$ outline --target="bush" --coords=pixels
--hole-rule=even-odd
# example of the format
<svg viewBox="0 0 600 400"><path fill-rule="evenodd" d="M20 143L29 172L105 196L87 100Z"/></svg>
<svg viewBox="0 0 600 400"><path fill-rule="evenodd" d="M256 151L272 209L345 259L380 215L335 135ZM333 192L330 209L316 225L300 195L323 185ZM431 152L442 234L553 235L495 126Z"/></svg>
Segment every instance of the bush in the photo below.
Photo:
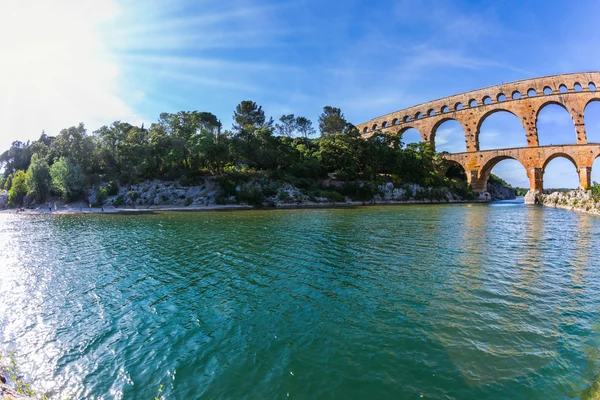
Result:
<svg viewBox="0 0 600 400"><path fill-rule="evenodd" d="M215 203L218 205L225 205L229 203L229 201L227 197L223 195L220 195L215 198Z"/></svg>
<svg viewBox="0 0 600 400"><path fill-rule="evenodd" d="M190 206L193 202L193 198L191 197L187 197L185 201L185 206Z"/></svg>
<svg viewBox="0 0 600 400"><path fill-rule="evenodd" d="M264 196L262 191L255 186L251 186L250 188L244 186L236 193L236 200L240 203L247 203L254 206L262 206L264 202Z"/></svg>
<svg viewBox="0 0 600 400"><path fill-rule="evenodd" d="M131 201L135 202L139 197L139 193L135 191L130 191L128 194Z"/></svg>
<svg viewBox="0 0 600 400"><path fill-rule="evenodd" d="M123 205L124 203L124 199L122 195L119 195L114 201L113 203L114 207L119 207Z"/></svg>
<svg viewBox="0 0 600 400"><path fill-rule="evenodd" d="M9 192L8 199L9 203L16 206L21 206L23 202L23 199L27 193L27 183L26 185L27 178L27 174L23 171L18 170L14 175L12 180L12 184Z"/></svg>
<svg viewBox="0 0 600 400"><path fill-rule="evenodd" d="M119 187L117 183L113 180L109 181L106 187L106 191L108 196L114 196L118 194Z"/></svg>
<svg viewBox="0 0 600 400"><path fill-rule="evenodd" d="M102 206L106 200L107 196L108 197L106 188L100 187L96 190L96 206Z"/></svg>
<svg viewBox="0 0 600 400"><path fill-rule="evenodd" d="M339 203L345 202L345 196L340 193L336 191L330 191L326 192L324 197L326 197L330 202Z"/></svg>
<svg viewBox="0 0 600 400"><path fill-rule="evenodd" d="M287 191L283 189L280 189L278 192L278 199L282 202L290 202L293 200Z"/></svg>

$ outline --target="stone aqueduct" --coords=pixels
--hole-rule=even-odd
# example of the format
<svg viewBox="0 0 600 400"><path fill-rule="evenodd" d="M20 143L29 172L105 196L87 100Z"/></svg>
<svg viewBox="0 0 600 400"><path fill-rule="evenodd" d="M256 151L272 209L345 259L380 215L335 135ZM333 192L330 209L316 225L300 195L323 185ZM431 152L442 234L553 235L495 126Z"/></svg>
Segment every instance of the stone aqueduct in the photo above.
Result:
<svg viewBox="0 0 600 400"><path fill-rule="evenodd" d="M525 80L493 86L448 97L415 106L375 118L368 122L356 125L366 139L374 134L391 133L401 135L410 128L414 128L420 133L422 141L435 144L436 132L441 124L449 120L455 120L461 124L464 130L467 151L463 153L445 154L446 160L459 164L464 168L469 182L475 191L485 191L492 168L499 162L505 159L515 159L525 167L529 178L531 191L543 191L543 176L545 168L551 160L557 157L565 157L574 164L579 174L581 188L588 188L591 184L591 170L593 162L600 154L600 144L588 144L584 121L584 110L591 101L600 101L600 90L596 91L596 84L600 84L600 72L590 72L550 76ZM483 151L479 149L479 134L482 123L489 115L500 111L507 111L518 117L526 131L527 147ZM572 117L575 126L576 144L565 145L539 146L537 123L539 112L548 104L556 104L566 109Z"/></svg>

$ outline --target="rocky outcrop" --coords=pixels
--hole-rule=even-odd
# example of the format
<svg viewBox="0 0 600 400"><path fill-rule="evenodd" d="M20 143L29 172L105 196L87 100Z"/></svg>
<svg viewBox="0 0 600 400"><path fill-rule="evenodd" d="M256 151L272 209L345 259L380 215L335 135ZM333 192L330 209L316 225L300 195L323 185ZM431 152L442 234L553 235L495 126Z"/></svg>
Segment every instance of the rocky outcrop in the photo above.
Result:
<svg viewBox="0 0 600 400"><path fill-rule="evenodd" d="M490 195L492 200L508 200L516 198L516 194L514 189L510 187L499 185L494 183L488 182L487 187L487 191Z"/></svg>
<svg viewBox="0 0 600 400"><path fill-rule="evenodd" d="M7 207L8 203L8 192L6 191L0 191L0 209Z"/></svg>
<svg viewBox="0 0 600 400"><path fill-rule="evenodd" d="M562 192L555 192L545 195L540 195L540 201L543 205L551 207L560 208L593 214L600 215L600 199L594 198L591 191L579 190L572 190L574 191Z"/></svg>

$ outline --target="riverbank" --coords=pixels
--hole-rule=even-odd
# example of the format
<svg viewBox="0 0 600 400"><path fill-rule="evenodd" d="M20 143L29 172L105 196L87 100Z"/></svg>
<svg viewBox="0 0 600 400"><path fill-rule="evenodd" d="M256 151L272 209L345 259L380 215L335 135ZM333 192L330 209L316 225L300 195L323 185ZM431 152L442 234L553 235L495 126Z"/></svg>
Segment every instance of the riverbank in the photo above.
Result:
<svg viewBox="0 0 600 400"><path fill-rule="evenodd" d="M545 206L570 210L600 216L600 200L595 199L591 191L581 190L572 190L574 191L562 192L555 192L548 194L540 195L540 203Z"/></svg>
<svg viewBox="0 0 600 400"><path fill-rule="evenodd" d="M0 213L35 215L39 214L72 215L103 214L135 215L152 214L164 212L199 212L265 210L300 209L352 208L358 207L381 206L422 205L459 204L490 203L489 199L481 198L473 200L451 200L447 201L431 200L387 201L374 201L366 202L354 201L334 203L318 203L314 202L298 203L267 204L262 206L253 206L244 204L236 205L207 205L173 206L171 205L139 207L133 208L128 207L118 208L113 206L101 208L102 207L88 207L80 208L78 203L72 203L61 205L51 209L45 206L29 209L9 209L1 210Z"/></svg>

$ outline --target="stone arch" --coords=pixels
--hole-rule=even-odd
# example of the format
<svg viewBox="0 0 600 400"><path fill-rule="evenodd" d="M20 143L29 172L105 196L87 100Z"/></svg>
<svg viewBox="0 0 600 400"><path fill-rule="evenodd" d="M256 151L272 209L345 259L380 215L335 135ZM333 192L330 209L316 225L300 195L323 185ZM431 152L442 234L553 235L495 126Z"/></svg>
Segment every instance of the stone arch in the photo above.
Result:
<svg viewBox="0 0 600 400"><path fill-rule="evenodd" d="M406 126L398 130L397 134L399 139L402 140L402 137L403 139L405 133L408 131L414 130L418 135L418 136L420 139L420 141L423 141L424 137L422 132L419 131L416 127L412 126Z"/></svg>
<svg viewBox="0 0 600 400"><path fill-rule="evenodd" d="M464 165L458 161L445 159L445 160L438 169L437 172L442 176L447 176L451 169L456 169L461 179L467 180L467 176L466 169Z"/></svg>
<svg viewBox="0 0 600 400"><path fill-rule="evenodd" d="M469 107L477 107L478 105L478 103L476 99L472 98L468 101Z"/></svg>
<svg viewBox="0 0 600 400"><path fill-rule="evenodd" d="M533 97L537 96L537 93L535 89L533 88L529 88L527 91L527 96L529 97Z"/></svg>
<svg viewBox="0 0 600 400"><path fill-rule="evenodd" d="M572 114L568 109L566 105L556 100L552 100L544 102L540 105L536 112L535 118L535 122L538 135L538 141L540 145L559 144L566 144L562 139L557 142L559 143L553 143L550 135L547 134L550 132L544 132L544 126L540 131L540 115L544 109L550 106L559 106L570 117L571 123L569 128L565 127L567 126L562 127L565 129L570 129L571 134L573 139L572 143L577 143L577 135L575 125L575 120ZM565 122L560 120L560 116L557 120L556 115L553 119L552 127L556 127L560 123Z"/></svg>
<svg viewBox="0 0 600 400"><path fill-rule="evenodd" d="M457 151L452 152L467 152L466 141L466 133L464 127L461 122L454 118L450 117L445 117L439 119L433 126L431 130L430 138L430 142L434 144L434 147L438 147L436 143L436 139L438 132L439 128L446 123L452 121L459 125L461 129L461 133L460 138L462 139L460 143L465 143L464 147Z"/></svg>
<svg viewBox="0 0 600 400"><path fill-rule="evenodd" d="M430 117L435 115L435 110L432 108L428 110L427 115L430 116Z"/></svg>
<svg viewBox="0 0 600 400"><path fill-rule="evenodd" d="M497 100L498 102L502 102L507 100L506 95L503 93L499 93L497 96Z"/></svg>
<svg viewBox="0 0 600 400"><path fill-rule="evenodd" d="M387 121L383 121L381 126L383 127L381 128L386 128L388 127L388 123Z"/></svg>
<svg viewBox="0 0 600 400"><path fill-rule="evenodd" d="M398 125L399 121L398 118L394 118L392 121L392 124L393 126Z"/></svg>
<svg viewBox="0 0 600 400"><path fill-rule="evenodd" d="M520 127L523 129L523 133L522 137L524 142L523 147L527 147L527 138L526 134L527 130L520 118L512 111L508 109L502 108L496 108L489 111L482 115L477 124L475 134L475 139L477 146L477 148L483 150L481 144L480 136L482 127L485 121L492 115L503 112L510 114L516 118L519 122Z"/></svg>
<svg viewBox="0 0 600 400"><path fill-rule="evenodd" d="M588 143L600 143L600 97L594 97L589 99L584 108L584 121L586 133L587 135Z"/></svg>
<svg viewBox="0 0 600 400"><path fill-rule="evenodd" d="M484 96L482 99L482 103L487 105L492 103L492 100L490 96Z"/></svg>
<svg viewBox="0 0 600 400"><path fill-rule="evenodd" d="M364 127L363 129L363 133L368 133L369 132L369 128L368 127Z"/></svg>
<svg viewBox="0 0 600 400"><path fill-rule="evenodd" d="M549 95L553 94L553 90L549 86L545 86L543 89L543 94L545 95Z"/></svg>
<svg viewBox="0 0 600 400"><path fill-rule="evenodd" d="M421 112L417 112L415 115L415 119L421 119L423 115L422 114Z"/></svg>
<svg viewBox="0 0 600 400"><path fill-rule="evenodd" d="M589 82L588 85L588 89L591 91L596 91L596 86L594 82Z"/></svg>
<svg viewBox="0 0 600 400"><path fill-rule="evenodd" d="M410 116L406 115L403 118L403 122L406 123L411 121L411 120Z"/></svg>
<svg viewBox="0 0 600 400"><path fill-rule="evenodd" d="M490 175L495 166L502 161L507 160L515 160L522 166L525 171L527 171L526 167L521 160L512 156L508 155L497 155L485 161L485 162L479 171L478 176L477 186L480 191L487 189L487 183Z"/></svg>
<svg viewBox="0 0 600 400"><path fill-rule="evenodd" d="M566 93L568 92L568 88L567 87L564 83L559 85L559 92L562 93Z"/></svg>
<svg viewBox="0 0 600 400"><path fill-rule="evenodd" d="M542 165L542 169L544 172L546 168L549 163L553 160L557 158L564 158L570 161L574 166L577 171L578 167L577 163L574 158L570 155L564 152L557 152L547 157L544 161Z"/></svg>
<svg viewBox="0 0 600 400"><path fill-rule="evenodd" d="M574 87L573 86L574 91L579 92L581 92L583 90L582 86L579 82L575 82Z"/></svg>
<svg viewBox="0 0 600 400"><path fill-rule="evenodd" d="M516 90L512 92L511 96L513 100L521 99L522 97L521 93L517 90Z"/></svg>
<svg viewBox="0 0 600 400"><path fill-rule="evenodd" d="M570 154L563 152L557 152L547 157L544 161L542 169L542 176L544 180L547 184L544 184L544 187L549 189L554 188L562 188L565 186L561 184L555 185L557 184L548 183L549 179L548 180L546 176L548 165L554 160L562 158L568 160L574 167L574 171L570 172L574 173L572 178L576 183L575 188L579 186L579 168L576 161Z"/></svg>
<svg viewBox="0 0 600 400"><path fill-rule="evenodd" d="M457 110L462 110L463 108L463 106L461 102L456 102L454 106L454 110L459 111Z"/></svg>
<svg viewBox="0 0 600 400"><path fill-rule="evenodd" d="M374 131L378 129L378 124L375 123L372 127L373 132Z"/></svg>
<svg viewBox="0 0 600 400"><path fill-rule="evenodd" d="M449 107L447 105L443 105L445 106L442 106L441 111L440 109L441 113L448 113L449 111Z"/></svg>

